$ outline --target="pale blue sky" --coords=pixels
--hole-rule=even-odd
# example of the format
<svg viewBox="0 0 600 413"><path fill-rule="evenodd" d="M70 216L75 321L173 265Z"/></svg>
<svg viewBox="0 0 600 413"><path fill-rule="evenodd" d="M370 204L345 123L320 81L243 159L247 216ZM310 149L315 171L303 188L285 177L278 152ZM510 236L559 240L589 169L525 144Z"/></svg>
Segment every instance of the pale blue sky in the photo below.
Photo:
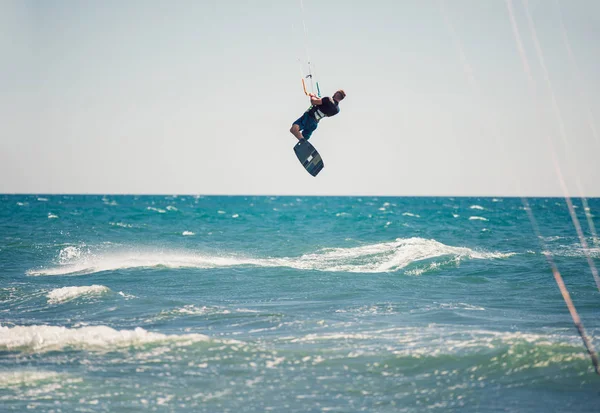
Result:
<svg viewBox="0 0 600 413"><path fill-rule="evenodd" d="M599 142L590 129L588 112L600 134L600 2L589 0L532 0L528 3L564 127L563 139L521 0L512 2L534 83L528 81L514 38L506 0L304 1L304 19L309 35L304 37L300 0L212 1L49 1L0 0L0 120L3 126L0 141L0 193L148 193L350 195L491 195L564 196L552 161L549 141L553 143L571 196L579 196L577 178L586 196L600 196ZM296 139L287 131L309 104L301 89L299 57L306 58L306 43L324 95L343 87L348 95L338 116L323 121L310 140L321 153L327 166L316 179L299 166L292 149ZM563 40L558 5L578 68L572 65Z"/></svg>

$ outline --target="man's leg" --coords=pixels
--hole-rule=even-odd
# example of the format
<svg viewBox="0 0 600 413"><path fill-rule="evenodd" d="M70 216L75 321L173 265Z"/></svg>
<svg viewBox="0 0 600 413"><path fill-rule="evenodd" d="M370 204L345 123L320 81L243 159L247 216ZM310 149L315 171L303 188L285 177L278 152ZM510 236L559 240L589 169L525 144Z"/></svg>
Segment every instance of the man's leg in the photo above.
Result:
<svg viewBox="0 0 600 413"><path fill-rule="evenodd" d="M291 128L290 127L290 132L299 140L305 139L300 131L300 128L298 124L293 124Z"/></svg>

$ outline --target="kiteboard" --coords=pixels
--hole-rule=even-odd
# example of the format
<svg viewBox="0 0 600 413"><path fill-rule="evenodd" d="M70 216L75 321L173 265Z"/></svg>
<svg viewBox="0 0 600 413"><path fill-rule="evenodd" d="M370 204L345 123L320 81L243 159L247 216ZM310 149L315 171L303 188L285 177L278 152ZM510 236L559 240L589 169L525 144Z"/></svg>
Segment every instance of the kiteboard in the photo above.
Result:
<svg viewBox="0 0 600 413"><path fill-rule="evenodd" d="M298 159L305 169L313 176L315 176L323 169L324 165L323 161L320 155L313 145L309 143L305 138L296 144L294 148L294 151Z"/></svg>

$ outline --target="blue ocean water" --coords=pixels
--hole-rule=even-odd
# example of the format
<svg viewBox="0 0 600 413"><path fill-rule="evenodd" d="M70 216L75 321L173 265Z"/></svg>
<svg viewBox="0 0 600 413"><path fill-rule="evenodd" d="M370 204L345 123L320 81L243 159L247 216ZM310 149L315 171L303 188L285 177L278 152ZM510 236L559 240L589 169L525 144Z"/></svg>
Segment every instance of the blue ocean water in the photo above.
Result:
<svg viewBox="0 0 600 413"><path fill-rule="evenodd" d="M583 206L574 199L589 250L583 249L563 199L529 199L544 239L538 240L520 198L460 198L138 196L1 195L0 200L0 411L95 412L320 412L425 412L599 412L600 382L576 330L543 253L552 253L593 344L600 348L600 297L585 252L600 267L600 248L595 244ZM600 229L600 199L590 199L589 208L595 228Z"/></svg>

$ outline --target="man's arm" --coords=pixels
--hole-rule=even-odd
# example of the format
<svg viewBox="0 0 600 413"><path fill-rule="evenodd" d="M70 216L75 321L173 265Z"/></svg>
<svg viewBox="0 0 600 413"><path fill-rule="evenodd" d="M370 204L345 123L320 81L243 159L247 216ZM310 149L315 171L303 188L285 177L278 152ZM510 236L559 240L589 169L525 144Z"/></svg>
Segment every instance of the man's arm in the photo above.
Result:
<svg viewBox="0 0 600 413"><path fill-rule="evenodd" d="M309 93L310 99L311 104L314 105L321 105L322 103L322 99L317 97L316 94L312 93Z"/></svg>

